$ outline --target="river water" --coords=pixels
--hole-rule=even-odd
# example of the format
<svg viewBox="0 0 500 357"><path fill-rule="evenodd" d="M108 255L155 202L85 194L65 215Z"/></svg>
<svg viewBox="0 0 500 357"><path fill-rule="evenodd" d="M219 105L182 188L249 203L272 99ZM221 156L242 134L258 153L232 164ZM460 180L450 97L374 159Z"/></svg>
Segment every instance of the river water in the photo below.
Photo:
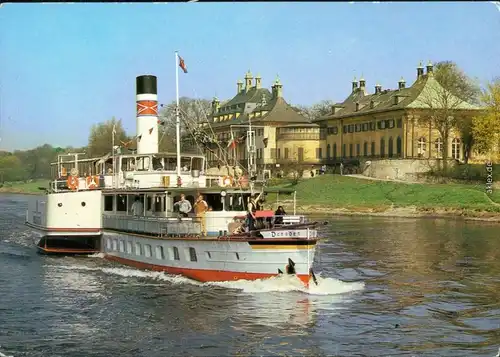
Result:
<svg viewBox="0 0 500 357"><path fill-rule="evenodd" d="M28 197L19 195L1 195L0 203L0 356L259 356L479 356L494 357L500 346L500 226L491 224L431 219L401 219L337 217L330 218L315 262L320 284L311 291L304 291L294 279L286 278L257 282L202 284L180 277L137 270L110 263L99 257L49 257L36 254L33 235L23 226Z"/></svg>

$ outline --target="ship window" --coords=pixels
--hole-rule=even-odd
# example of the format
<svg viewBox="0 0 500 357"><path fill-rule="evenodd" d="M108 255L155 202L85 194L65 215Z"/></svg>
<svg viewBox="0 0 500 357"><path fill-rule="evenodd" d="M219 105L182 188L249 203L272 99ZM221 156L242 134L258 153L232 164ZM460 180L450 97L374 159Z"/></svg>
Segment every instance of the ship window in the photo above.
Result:
<svg viewBox="0 0 500 357"><path fill-rule="evenodd" d="M223 205L220 194L218 193L216 194L207 194L205 195L205 199L211 211L222 211L223 209Z"/></svg>
<svg viewBox="0 0 500 357"><path fill-rule="evenodd" d="M120 240L120 252L124 252L125 250L125 245L123 240Z"/></svg>
<svg viewBox="0 0 500 357"><path fill-rule="evenodd" d="M196 262L197 261L197 257L195 248L191 247L189 249L190 259L192 262Z"/></svg>
<svg viewBox="0 0 500 357"><path fill-rule="evenodd" d="M112 249L113 251L117 251L118 249L118 242L115 238L113 241L113 245Z"/></svg>
<svg viewBox="0 0 500 357"><path fill-rule="evenodd" d="M151 257L152 255L152 250L150 245L145 245L145 256L147 257Z"/></svg>
<svg viewBox="0 0 500 357"><path fill-rule="evenodd" d="M156 249L156 258L159 259L165 259L164 250L162 246L157 246Z"/></svg>
<svg viewBox="0 0 500 357"><path fill-rule="evenodd" d="M142 251L140 243L136 243L135 252L136 250L136 255L141 255L142 253Z"/></svg>
<svg viewBox="0 0 500 357"><path fill-rule="evenodd" d="M127 243L127 253L130 254L132 253L132 244L129 240Z"/></svg>
<svg viewBox="0 0 500 357"><path fill-rule="evenodd" d="M226 211L245 211L245 208L246 209L244 204L245 200L243 195L241 194L227 194L225 197L225 207Z"/></svg>
<svg viewBox="0 0 500 357"><path fill-rule="evenodd" d="M104 196L104 211L113 211L114 196L110 196L108 195L109 196Z"/></svg>
<svg viewBox="0 0 500 357"><path fill-rule="evenodd" d="M180 260L179 252L177 247L173 247L173 250L174 260Z"/></svg>
<svg viewBox="0 0 500 357"><path fill-rule="evenodd" d="M106 241L107 249L110 250L111 250L112 246L112 242L111 239L108 238Z"/></svg>
<svg viewBox="0 0 500 357"><path fill-rule="evenodd" d="M85 207L86 205L86 203L82 201L81 204L82 207Z"/></svg>
<svg viewBox="0 0 500 357"><path fill-rule="evenodd" d="M122 212L126 212L127 210L127 196L125 195L118 195L117 198L116 206L116 210Z"/></svg>

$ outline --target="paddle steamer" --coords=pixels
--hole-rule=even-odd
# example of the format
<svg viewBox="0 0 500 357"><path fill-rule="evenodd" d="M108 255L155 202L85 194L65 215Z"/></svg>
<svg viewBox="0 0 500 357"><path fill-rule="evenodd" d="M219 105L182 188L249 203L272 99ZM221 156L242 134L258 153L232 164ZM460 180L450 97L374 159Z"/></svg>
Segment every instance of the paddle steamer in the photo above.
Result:
<svg viewBox="0 0 500 357"><path fill-rule="evenodd" d="M99 158L78 160L80 154L60 155L57 162L52 165L55 178L44 196L32 200L28 208L26 224L41 236L36 247L43 253L76 254L104 253L104 258L134 267L183 275L199 281L227 281L245 279L251 280L270 277L285 273L294 274L307 285L310 279L316 281L312 268L317 240L317 224L295 214L295 193L291 190L271 190L256 181L250 161L246 175L239 175L229 169L226 174L208 175L205 156L180 153L179 113L177 109L177 153L158 153L157 78L151 75L137 76L137 134L150 130L137 143L137 154L115 154L115 146L112 142L112 154ZM255 216L261 221L255 230L244 230L249 198L256 193L263 197L271 193L278 198L280 194L293 194L293 214L284 216L277 220L272 211L256 211ZM210 208L203 217L193 216L181 217L174 207L182 193L193 204L196 197L201 193ZM247 133L247 148L250 160L255 150L254 133L250 122ZM142 203L143 212L133 212L133 203L138 200ZM206 223L206 234L202 234L201 219Z"/></svg>

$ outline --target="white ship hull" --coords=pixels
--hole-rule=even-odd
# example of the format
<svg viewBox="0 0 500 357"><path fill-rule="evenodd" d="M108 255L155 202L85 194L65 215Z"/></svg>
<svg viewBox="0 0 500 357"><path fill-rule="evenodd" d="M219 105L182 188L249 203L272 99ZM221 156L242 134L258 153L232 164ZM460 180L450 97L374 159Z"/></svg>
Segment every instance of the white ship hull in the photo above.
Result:
<svg viewBox="0 0 500 357"><path fill-rule="evenodd" d="M307 285L310 278L310 270L314 260L316 239L298 239L294 241L287 239L266 239L224 240L213 238L156 238L127 233L104 231L102 243L102 249L107 259L138 268L165 272L173 274L179 274L198 281L231 281L243 279L252 280L272 277L289 270L288 266L291 259L297 277Z"/></svg>

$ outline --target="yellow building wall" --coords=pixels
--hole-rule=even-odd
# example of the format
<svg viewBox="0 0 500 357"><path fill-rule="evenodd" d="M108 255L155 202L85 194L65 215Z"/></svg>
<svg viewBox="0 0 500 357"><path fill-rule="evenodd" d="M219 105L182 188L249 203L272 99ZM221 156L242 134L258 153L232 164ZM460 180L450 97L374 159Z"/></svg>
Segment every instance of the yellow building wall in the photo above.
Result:
<svg viewBox="0 0 500 357"><path fill-rule="evenodd" d="M393 143L392 157L425 158L437 158L441 156L436 146L435 140L441 136L435 128L430 128L428 124L419 123L418 116L408 116L404 111L393 112L376 114L340 119L327 120L327 128L323 128L326 132L326 138L321 141L320 145L324 159L328 157L328 144L330 148L330 159L342 158L342 148L345 143L345 157L350 158L350 145L352 144L353 157L364 157L364 143L367 142L367 151L368 157L374 156L379 158L383 152L385 158L389 157L389 141L392 137ZM342 128L346 125L364 124L362 123L375 123L375 130L362 131L358 132L344 133ZM447 151L448 153L448 158L452 158L452 142L454 138L460 139L460 133L455 130L450 133ZM379 129L377 122L386 120L394 120L394 128ZM463 144L460 140L459 153L459 159L463 159ZM397 147L397 140L399 136L401 143L401 154L398 156ZM425 137L425 151L421 150L424 146L419 144L419 139ZM328 128L332 128L337 126L337 134L333 134ZM382 139L384 139L384 150L381 150ZM372 142L375 142L375 149L372 153ZM401 120L401 128L398 128L398 120ZM334 155L334 148L336 144L336 155ZM358 143L360 152L358 153Z"/></svg>
<svg viewBox="0 0 500 357"><path fill-rule="evenodd" d="M299 149L302 148L303 150L303 163L319 163L320 161L317 157L316 153L318 148L321 146L319 140L279 140L277 143L277 153L279 153L279 157L276 162L283 162L289 161L294 162L298 162L299 158ZM285 153L288 148L288 158L285 158Z"/></svg>

